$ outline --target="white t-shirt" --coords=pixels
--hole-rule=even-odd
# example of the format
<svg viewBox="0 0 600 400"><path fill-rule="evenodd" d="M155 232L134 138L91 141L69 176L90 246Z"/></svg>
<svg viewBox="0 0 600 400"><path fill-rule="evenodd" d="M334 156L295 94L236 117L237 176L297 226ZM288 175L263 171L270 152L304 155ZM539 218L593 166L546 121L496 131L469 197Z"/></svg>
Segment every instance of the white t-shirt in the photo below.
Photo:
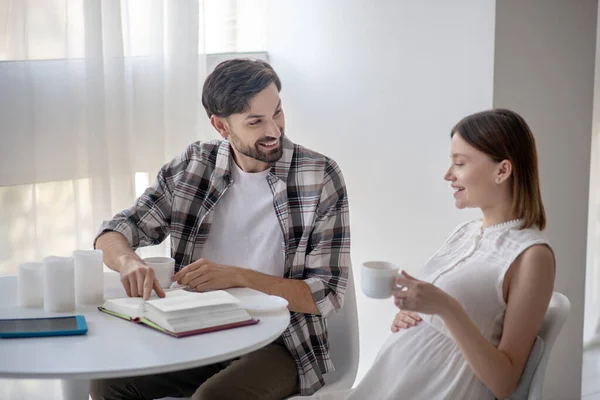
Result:
<svg viewBox="0 0 600 400"><path fill-rule="evenodd" d="M213 210L212 223L208 237L202 252L202 258L224 265L230 265L255 270L266 274L283 277L285 259L282 246L283 236L273 203L273 194L267 180L269 170L256 173L248 173L241 170L234 161L230 161L233 183L219 200Z"/></svg>

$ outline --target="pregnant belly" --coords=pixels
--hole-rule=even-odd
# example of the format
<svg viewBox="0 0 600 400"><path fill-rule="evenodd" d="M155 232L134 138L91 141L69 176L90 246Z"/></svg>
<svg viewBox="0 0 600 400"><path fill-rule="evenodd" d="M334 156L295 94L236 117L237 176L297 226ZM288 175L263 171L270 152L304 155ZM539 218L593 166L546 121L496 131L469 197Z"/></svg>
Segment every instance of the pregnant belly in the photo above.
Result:
<svg viewBox="0 0 600 400"><path fill-rule="evenodd" d="M373 365L352 394L349 399L432 399L475 398L480 399L493 398L491 394L475 376L453 339L423 321L415 327L392 334L383 345ZM371 397L364 397L369 393Z"/></svg>

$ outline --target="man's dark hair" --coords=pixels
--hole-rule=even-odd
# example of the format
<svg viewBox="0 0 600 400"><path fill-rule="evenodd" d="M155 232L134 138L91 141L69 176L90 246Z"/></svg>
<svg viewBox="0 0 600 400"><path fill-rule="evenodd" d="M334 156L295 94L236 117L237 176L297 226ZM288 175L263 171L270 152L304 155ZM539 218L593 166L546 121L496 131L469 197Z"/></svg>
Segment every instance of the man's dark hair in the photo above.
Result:
<svg viewBox="0 0 600 400"><path fill-rule="evenodd" d="M279 92L281 88L281 82L273 68L266 62L261 60L241 58L224 61L219 64L207 78L203 86L202 103L209 117L213 115L220 117L227 117L233 114L241 113L247 110L250 99L274 82Z"/></svg>

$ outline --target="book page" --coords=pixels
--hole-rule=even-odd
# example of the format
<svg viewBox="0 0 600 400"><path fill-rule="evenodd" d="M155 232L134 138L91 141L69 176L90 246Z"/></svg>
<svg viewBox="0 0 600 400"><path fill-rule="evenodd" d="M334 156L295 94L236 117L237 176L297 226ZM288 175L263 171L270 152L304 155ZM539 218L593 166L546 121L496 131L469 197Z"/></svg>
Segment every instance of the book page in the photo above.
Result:
<svg viewBox="0 0 600 400"><path fill-rule="evenodd" d="M121 313L129 316L133 318L138 317L142 317L144 313L144 300L140 297L125 297L123 298L118 298L106 300L103 307L109 310ZM173 298L193 295L195 293L180 289L173 290L166 290L165 292L166 298ZM155 300L162 300L154 293L149 299L148 301Z"/></svg>
<svg viewBox="0 0 600 400"><path fill-rule="evenodd" d="M208 292L190 292L183 290L176 290L167 293L167 297L163 299L157 299L149 300L147 304L165 313L184 310L209 307L213 306L229 304L236 304L240 302L237 298L223 290L220 290ZM185 292L183 293L176 293L178 292Z"/></svg>
<svg viewBox="0 0 600 400"><path fill-rule="evenodd" d="M144 302L142 298L131 298L126 298L109 299L105 301L103 307L108 310L123 314L133 318L143 315L143 304Z"/></svg>

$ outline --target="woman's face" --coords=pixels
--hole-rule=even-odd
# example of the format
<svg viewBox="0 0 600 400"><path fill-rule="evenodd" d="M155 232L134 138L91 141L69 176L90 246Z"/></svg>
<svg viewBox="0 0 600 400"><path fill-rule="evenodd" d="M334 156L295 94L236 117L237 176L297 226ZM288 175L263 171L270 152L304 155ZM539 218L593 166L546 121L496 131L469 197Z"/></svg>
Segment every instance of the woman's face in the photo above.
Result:
<svg viewBox="0 0 600 400"><path fill-rule="evenodd" d="M454 192L455 204L458 209L469 208L487 208L492 206L504 197L499 196L499 185L497 181L498 177L501 176L501 164L494 161L486 154L476 149L470 145L463 139L459 133L455 133L451 140L451 164L444 177L444 179L450 182Z"/></svg>

